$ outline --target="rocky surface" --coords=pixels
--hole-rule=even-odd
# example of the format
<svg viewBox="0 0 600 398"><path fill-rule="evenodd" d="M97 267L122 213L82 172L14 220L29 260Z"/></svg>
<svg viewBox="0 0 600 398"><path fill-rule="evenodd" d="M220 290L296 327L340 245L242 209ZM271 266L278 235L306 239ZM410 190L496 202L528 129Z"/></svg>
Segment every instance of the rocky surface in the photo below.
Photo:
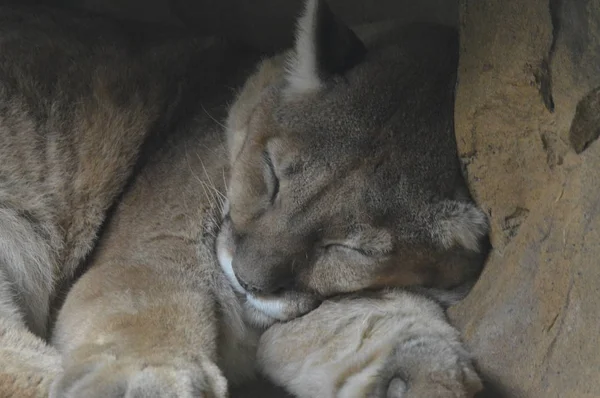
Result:
<svg viewBox="0 0 600 398"><path fill-rule="evenodd" d="M475 197L488 210L492 223L492 239L494 250L482 277L466 300L451 310L452 318L461 328L482 370L493 385L484 396L537 397L598 397L600 389L600 144L594 141L600 131L600 0L529 1L507 0L465 1L460 6L461 52L456 117L458 147Z"/></svg>

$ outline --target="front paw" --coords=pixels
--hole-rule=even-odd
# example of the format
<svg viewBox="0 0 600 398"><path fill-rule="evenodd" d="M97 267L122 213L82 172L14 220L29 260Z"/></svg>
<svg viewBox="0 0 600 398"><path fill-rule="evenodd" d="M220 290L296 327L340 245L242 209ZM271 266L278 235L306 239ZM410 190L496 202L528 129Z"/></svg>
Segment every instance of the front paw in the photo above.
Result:
<svg viewBox="0 0 600 398"><path fill-rule="evenodd" d="M54 382L50 394L50 398L141 398L149 397L190 398L227 398L227 382L216 365L208 360L193 361L172 359L160 360L147 360L130 357L119 357L109 354L98 354L81 361L74 361L66 367L62 375Z"/></svg>
<svg viewBox="0 0 600 398"><path fill-rule="evenodd" d="M461 343L459 333L448 323L442 310L437 304L425 298L401 292L390 292L369 298L347 299L325 302L317 309L302 317L284 324L276 324L264 333L259 344L258 358L264 372L273 381L300 398L471 398L481 389L481 383L471 364L470 357Z"/></svg>
<svg viewBox="0 0 600 398"><path fill-rule="evenodd" d="M376 398L473 398L482 388L482 383L465 351L453 342L435 339L428 341L424 338L424 341L409 343L400 343L394 348L386 361L377 373L377 380L368 396Z"/></svg>

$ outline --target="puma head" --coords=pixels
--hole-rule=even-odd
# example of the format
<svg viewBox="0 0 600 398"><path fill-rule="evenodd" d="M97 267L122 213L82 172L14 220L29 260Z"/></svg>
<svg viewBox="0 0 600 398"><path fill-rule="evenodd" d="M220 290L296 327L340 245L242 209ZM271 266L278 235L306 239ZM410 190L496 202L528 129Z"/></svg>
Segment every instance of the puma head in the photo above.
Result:
<svg viewBox="0 0 600 398"><path fill-rule="evenodd" d="M485 259L488 224L486 215L472 202L460 172L453 127L453 105L457 55L457 32L441 26L408 26L366 44L354 32L339 21L323 1L309 0L298 23L295 46L286 53L263 61L248 80L232 106L227 123L227 141L230 160L230 176L227 196L228 202L216 249L221 265L238 291L247 295L249 307L270 319L287 320L311 309L323 298L338 294L388 287L421 286L448 290L476 277Z"/></svg>

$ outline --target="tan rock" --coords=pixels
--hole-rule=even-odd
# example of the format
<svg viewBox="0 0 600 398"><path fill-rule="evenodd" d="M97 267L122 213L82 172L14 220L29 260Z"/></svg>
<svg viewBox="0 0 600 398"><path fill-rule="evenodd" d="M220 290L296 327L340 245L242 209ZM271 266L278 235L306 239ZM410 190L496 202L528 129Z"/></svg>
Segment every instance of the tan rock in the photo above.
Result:
<svg viewBox="0 0 600 398"><path fill-rule="evenodd" d="M460 154L466 162L466 171L475 196L489 212L492 222L493 253L481 278L467 299L451 310L452 319L461 327L481 369L500 391L499 396L522 397L598 397L600 389L600 206L600 143L592 140L599 126L592 122L600 113L594 90L600 86L600 24L600 2L580 0L548 1L495 0L483 2L466 0L461 3L461 27L462 40L456 113L457 136ZM571 124L582 139L572 139ZM583 98L578 118L573 122L577 106ZM579 156L570 145L582 150L589 145Z"/></svg>

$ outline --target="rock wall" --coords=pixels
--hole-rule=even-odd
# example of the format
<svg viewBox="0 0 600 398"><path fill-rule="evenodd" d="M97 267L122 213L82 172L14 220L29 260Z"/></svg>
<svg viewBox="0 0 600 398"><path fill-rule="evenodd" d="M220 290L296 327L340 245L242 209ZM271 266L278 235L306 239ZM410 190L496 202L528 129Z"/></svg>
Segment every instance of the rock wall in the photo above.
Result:
<svg viewBox="0 0 600 398"><path fill-rule="evenodd" d="M451 310L452 318L461 328L491 386L486 396L583 398L600 396L600 168L600 142L594 142L600 131L600 0L486 0L462 0L460 8L461 55L457 96L456 121L458 148L474 195L487 210L492 222L493 253L480 280L466 300Z"/></svg>

